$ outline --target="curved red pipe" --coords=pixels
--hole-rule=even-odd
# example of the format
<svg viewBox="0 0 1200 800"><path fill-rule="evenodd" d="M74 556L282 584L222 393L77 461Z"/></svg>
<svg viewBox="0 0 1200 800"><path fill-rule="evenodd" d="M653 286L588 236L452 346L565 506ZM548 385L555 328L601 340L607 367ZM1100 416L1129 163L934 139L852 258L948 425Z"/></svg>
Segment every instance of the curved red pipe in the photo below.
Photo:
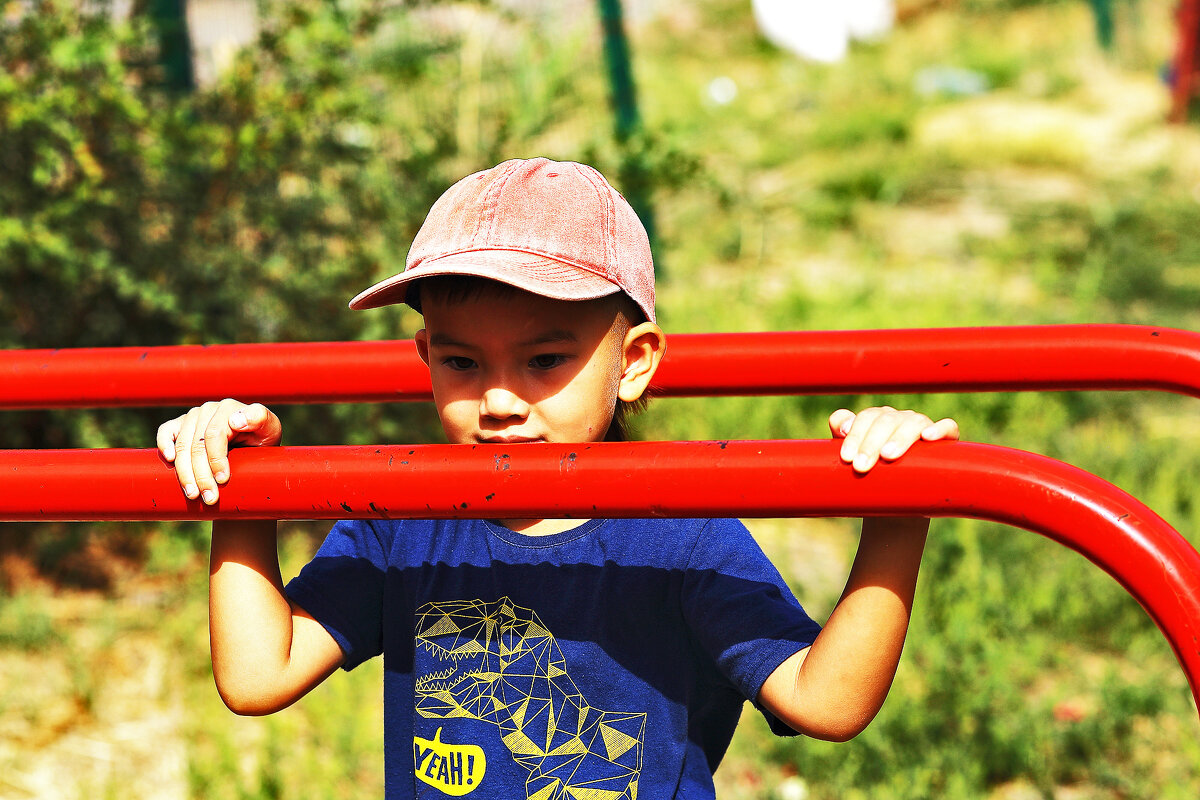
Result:
<svg viewBox="0 0 1200 800"><path fill-rule="evenodd" d="M653 386L663 396L685 396L1027 390L1134 389L1172 391L1200 397L1200 333L1176 329L1124 324L759 333L681 334L668 336L667 354ZM382 341L0 351L0 408L139 406L185 406L225 397L268 403L396 402L430 400L429 376L411 341Z"/></svg>
<svg viewBox="0 0 1200 800"><path fill-rule="evenodd" d="M997 521L1034 531L1076 550L1110 574L1143 605L1169 641L1200 702L1200 555L1179 533L1138 500L1090 473L1048 458L1013 449L964 442L920 444L899 463L882 465L859 477L838 459L838 443L827 441L609 442L587 445L454 446L450 445L268 448L236 450L230 455L234 480L223 489L217 508L184 499L171 469L153 450L68 450L0 451L0 520L93 520L251 518L485 517L800 516L916 515L969 517Z"/></svg>

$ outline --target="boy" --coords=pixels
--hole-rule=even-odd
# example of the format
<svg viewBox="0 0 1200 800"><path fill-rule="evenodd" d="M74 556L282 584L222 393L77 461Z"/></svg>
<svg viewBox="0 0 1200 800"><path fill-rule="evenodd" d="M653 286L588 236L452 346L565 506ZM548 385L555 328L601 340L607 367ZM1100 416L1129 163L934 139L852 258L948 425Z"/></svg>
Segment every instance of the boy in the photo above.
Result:
<svg viewBox="0 0 1200 800"><path fill-rule="evenodd" d="M387 797L568 798L713 797L712 775L732 735L745 698L759 705L776 731L844 741L861 731L881 706L899 660L928 520L867 519L846 590L823 631L807 616L740 522L725 520L508 520L340 521L301 574L284 588L278 568L274 521L214 521L210 581L210 634L215 679L224 701L239 714L264 714L286 707L333 672L384 654ZM644 229L624 199L589 166L536 159L511 161L459 181L433 206L409 253L405 271L372 287L350 302L355 309L406 301L425 316L415 344L430 370L437 412L450 443L526 446L539 441L588 442L620 437L624 409L641 401L664 353L665 336L655 322L652 260ZM227 446L279 444L281 423L267 408L227 400L202 406L160 427L158 443L188 496L212 504L229 476ZM844 460L860 473L902 454L916 439L957 439L956 423L886 408L829 417Z"/></svg>

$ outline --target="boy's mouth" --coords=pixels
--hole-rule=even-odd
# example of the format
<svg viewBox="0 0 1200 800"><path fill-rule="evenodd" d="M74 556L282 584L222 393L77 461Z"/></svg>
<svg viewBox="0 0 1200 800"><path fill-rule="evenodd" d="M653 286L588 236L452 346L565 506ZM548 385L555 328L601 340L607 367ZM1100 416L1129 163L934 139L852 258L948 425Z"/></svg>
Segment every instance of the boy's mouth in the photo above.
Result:
<svg viewBox="0 0 1200 800"><path fill-rule="evenodd" d="M508 435L506 436L476 436L479 442L485 444L499 444L508 445L543 441L543 437L533 437Z"/></svg>

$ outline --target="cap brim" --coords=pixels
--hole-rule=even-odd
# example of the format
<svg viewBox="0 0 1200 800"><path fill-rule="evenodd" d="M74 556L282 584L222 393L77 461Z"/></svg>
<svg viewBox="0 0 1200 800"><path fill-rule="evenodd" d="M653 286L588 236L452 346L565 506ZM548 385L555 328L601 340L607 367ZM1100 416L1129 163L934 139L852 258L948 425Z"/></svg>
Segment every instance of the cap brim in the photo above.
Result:
<svg viewBox="0 0 1200 800"><path fill-rule="evenodd" d="M505 250L487 250L451 254L435 259L431 259L369 287L351 300L348 307L357 310L370 309L408 301L409 293L416 281L435 276L472 276L494 280L534 294L555 299L574 301L601 298L623 290L609 279L577 266L531 253Z"/></svg>

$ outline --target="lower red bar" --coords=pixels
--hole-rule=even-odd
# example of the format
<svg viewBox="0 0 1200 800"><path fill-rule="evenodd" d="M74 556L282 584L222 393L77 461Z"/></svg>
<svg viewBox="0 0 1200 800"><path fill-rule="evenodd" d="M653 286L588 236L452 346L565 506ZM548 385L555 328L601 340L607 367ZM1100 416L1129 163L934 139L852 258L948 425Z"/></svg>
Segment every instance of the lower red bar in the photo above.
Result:
<svg viewBox="0 0 1200 800"><path fill-rule="evenodd" d="M1035 531L1081 553L1118 580L1146 609L1168 639L1188 678L1194 696L1200 701L1200 555L1179 533L1138 500L1094 475L1045 457L1001 447L961 442L917 445L900 463L883 465L860 477L839 461L837 443L828 441L611 442L588 445L310 447L245 449L231 453L232 480L214 509L183 498L171 469L154 450L76 450L0 451L0 520L95 520L249 518L354 518L739 516L744 517L899 515L954 516L992 520Z"/></svg>

